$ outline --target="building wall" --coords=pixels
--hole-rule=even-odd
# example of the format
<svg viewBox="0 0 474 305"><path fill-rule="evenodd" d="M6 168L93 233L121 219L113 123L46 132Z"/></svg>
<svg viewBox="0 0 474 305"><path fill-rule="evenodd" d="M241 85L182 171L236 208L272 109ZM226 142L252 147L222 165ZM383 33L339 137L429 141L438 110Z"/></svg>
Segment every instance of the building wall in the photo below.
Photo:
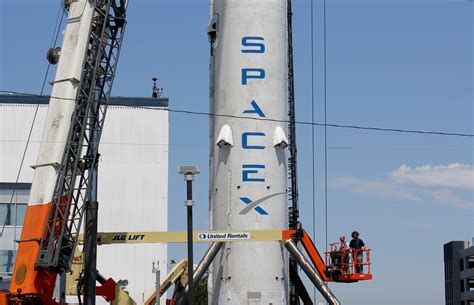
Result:
<svg viewBox="0 0 474 305"><path fill-rule="evenodd" d="M5 275L11 271L12 265L7 266L8 257L12 252L17 250L17 245L14 240L19 239L21 231L21 225L23 221L20 216L25 214L18 213L11 225L3 226L5 222L5 212L7 205L12 200L12 209L20 209L19 205L26 203L29 192L29 188L20 190L12 197L12 184L17 181L17 177L21 162L24 149L27 142L28 136L33 119L36 107L35 105L3 104L0 98L0 212L0 232L4 232L0 240L0 276ZM35 162L47 109L47 105L40 105L34 126L22 169L18 178L18 182L22 184L28 183L30 185L33 175L33 169L30 168Z"/></svg>
<svg viewBox="0 0 474 305"><path fill-rule="evenodd" d="M167 112L142 109L117 107L109 108L101 146L101 161L99 167L99 188L98 192L99 210L99 231L166 231L168 226L167 220L168 186L168 121ZM112 275L117 279L127 279L129 283L128 289L135 300L140 303L151 293L155 285L155 276L152 272L152 261L159 261L161 267L167 267L167 247L164 243L160 245L135 245L103 246L98 249L98 261L99 271L106 276Z"/></svg>
<svg viewBox="0 0 474 305"><path fill-rule="evenodd" d="M468 242L460 241L453 241L444 245L445 286L445 305L474 305L474 246L468 248Z"/></svg>
<svg viewBox="0 0 474 305"><path fill-rule="evenodd" d="M460 257L462 261L461 271L460 276L461 294L461 305L465 305L462 302L464 301L466 305L474 305L474 246L470 246L460 251Z"/></svg>
<svg viewBox="0 0 474 305"><path fill-rule="evenodd" d="M119 98L119 105L109 107L100 148L98 199L99 203L99 231L166 231L168 226L167 220L168 182L168 111L125 106L121 104L141 105L145 102L147 107L153 107L153 99ZM98 267L101 274L116 280L127 279L129 283L127 289L135 300L139 303L155 288L155 277L152 271L152 263L159 260L161 268L167 266L167 245L116 245L100 246L98 250ZM31 104L13 103L10 99L4 104L0 95L0 185L15 182L36 106ZM22 183L30 183L34 172L29 166L35 163L48 105L40 104L39 109L21 174L18 181ZM18 224L5 226L4 236L0 240L0 255L7 250L16 250L16 245L13 240L18 238L22 228ZM12 191L5 188L0 193L0 204L4 201L9 202ZM25 201L25 194L21 193L22 199L15 195L14 202ZM0 215L0 226L4 224L4 215ZM38 103L40 99L27 101Z"/></svg>

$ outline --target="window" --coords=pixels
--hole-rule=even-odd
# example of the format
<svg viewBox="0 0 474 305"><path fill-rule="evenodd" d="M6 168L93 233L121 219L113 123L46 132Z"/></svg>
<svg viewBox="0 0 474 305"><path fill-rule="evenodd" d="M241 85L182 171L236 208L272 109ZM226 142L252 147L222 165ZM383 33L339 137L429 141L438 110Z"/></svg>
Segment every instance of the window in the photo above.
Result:
<svg viewBox="0 0 474 305"><path fill-rule="evenodd" d="M0 276L3 275L10 275L13 271L13 267L15 255L15 251L5 250L0 250Z"/></svg>
<svg viewBox="0 0 474 305"><path fill-rule="evenodd" d="M23 223L30 191L31 185L30 183L0 183L0 226L6 225L7 226L21 226Z"/></svg>
<svg viewBox="0 0 474 305"><path fill-rule="evenodd" d="M30 191L31 185L30 183L10 183L0 182L0 228L1 230L4 224L6 227L11 226L21 226L23 223ZM0 250L0 276L10 275L13 270L13 266L16 253L16 247L12 247L2 248L9 243L13 243L13 235L9 241L4 241ZM9 230L17 230L16 228L12 228Z"/></svg>
<svg viewBox="0 0 474 305"><path fill-rule="evenodd" d="M468 257L467 262L467 266L468 264L467 268L470 269L474 268L474 256L469 256L471 257Z"/></svg>
<svg viewBox="0 0 474 305"><path fill-rule="evenodd" d="M26 203L20 203L16 204L14 203L10 204L1 202L3 203L0 203L0 218L2 221L2 225L4 224L8 226L11 225L20 226L23 224L24 218L26 211L26 207L27 207Z"/></svg>

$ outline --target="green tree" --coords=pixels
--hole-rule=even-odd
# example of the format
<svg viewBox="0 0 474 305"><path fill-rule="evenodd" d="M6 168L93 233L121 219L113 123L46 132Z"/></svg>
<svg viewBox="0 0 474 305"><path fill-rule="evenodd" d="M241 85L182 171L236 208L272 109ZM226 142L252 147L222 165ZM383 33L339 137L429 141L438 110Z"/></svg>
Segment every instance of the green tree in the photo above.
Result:
<svg viewBox="0 0 474 305"><path fill-rule="evenodd" d="M195 288L194 286L194 301L195 305L207 305L208 303L208 292L207 288L208 278L208 274L206 273L199 282Z"/></svg>

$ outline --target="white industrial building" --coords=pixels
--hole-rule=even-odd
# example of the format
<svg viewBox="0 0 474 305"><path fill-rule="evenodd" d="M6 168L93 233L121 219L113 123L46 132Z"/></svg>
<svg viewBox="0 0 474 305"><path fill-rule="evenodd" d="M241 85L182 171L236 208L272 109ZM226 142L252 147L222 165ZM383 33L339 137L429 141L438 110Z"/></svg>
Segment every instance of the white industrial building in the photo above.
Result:
<svg viewBox="0 0 474 305"><path fill-rule="evenodd" d="M157 98L112 97L108 112L100 146L100 157L98 183L99 219L99 232L156 231L166 231L168 227L168 110L168 98ZM19 239L33 174L30 165L35 164L47 111L49 98L23 95L0 95L0 228L3 233L0 239L0 277L8 277L12 271L16 246L15 240ZM158 262L163 269L168 265L166 244L154 245L114 245L100 246L98 250L98 268L100 273L116 280L128 279L127 289L134 300L140 304L155 288L155 276L152 272L152 264ZM36 118L20 175L17 177L33 119L37 110ZM12 200L13 189L17 190Z"/></svg>

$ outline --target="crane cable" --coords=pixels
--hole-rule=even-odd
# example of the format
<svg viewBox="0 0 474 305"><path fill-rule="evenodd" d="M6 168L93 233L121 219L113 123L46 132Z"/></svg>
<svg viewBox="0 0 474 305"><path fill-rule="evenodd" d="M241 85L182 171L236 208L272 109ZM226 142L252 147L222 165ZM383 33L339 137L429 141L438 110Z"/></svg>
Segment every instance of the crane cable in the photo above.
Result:
<svg viewBox="0 0 474 305"><path fill-rule="evenodd" d="M324 183L325 189L324 193L325 205L325 239L326 251L328 251L328 155L327 132L327 37L326 6L326 0L323 0L323 50L323 63L324 85L324 177L325 181Z"/></svg>
<svg viewBox="0 0 474 305"><path fill-rule="evenodd" d="M14 187L7 207L11 207L14 199L17 192L17 187L27 152L36 120L39 109L40 104L36 104L36 105L33 117L25 146L15 181ZM51 40L50 44L50 48L56 45L65 13L62 1L59 1L60 3L57 15L55 26ZM43 95L50 69L52 63L48 63L41 86L40 95ZM3 237L4 231L7 224L9 215L7 213L0 232L0 237ZM15 227L17 227L18 216L16 211L15 213ZM15 210L16 210L17 202L15 202Z"/></svg>
<svg viewBox="0 0 474 305"><path fill-rule="evenodd" d="M312 165L312 203L312 226L313 240L316 240L316 216L315 193L315 113L314 84L314 0L311 0L310 5L310 17L311 55L311 137ZM316 287L313 287L313 299L316 304Z"/></svg>

